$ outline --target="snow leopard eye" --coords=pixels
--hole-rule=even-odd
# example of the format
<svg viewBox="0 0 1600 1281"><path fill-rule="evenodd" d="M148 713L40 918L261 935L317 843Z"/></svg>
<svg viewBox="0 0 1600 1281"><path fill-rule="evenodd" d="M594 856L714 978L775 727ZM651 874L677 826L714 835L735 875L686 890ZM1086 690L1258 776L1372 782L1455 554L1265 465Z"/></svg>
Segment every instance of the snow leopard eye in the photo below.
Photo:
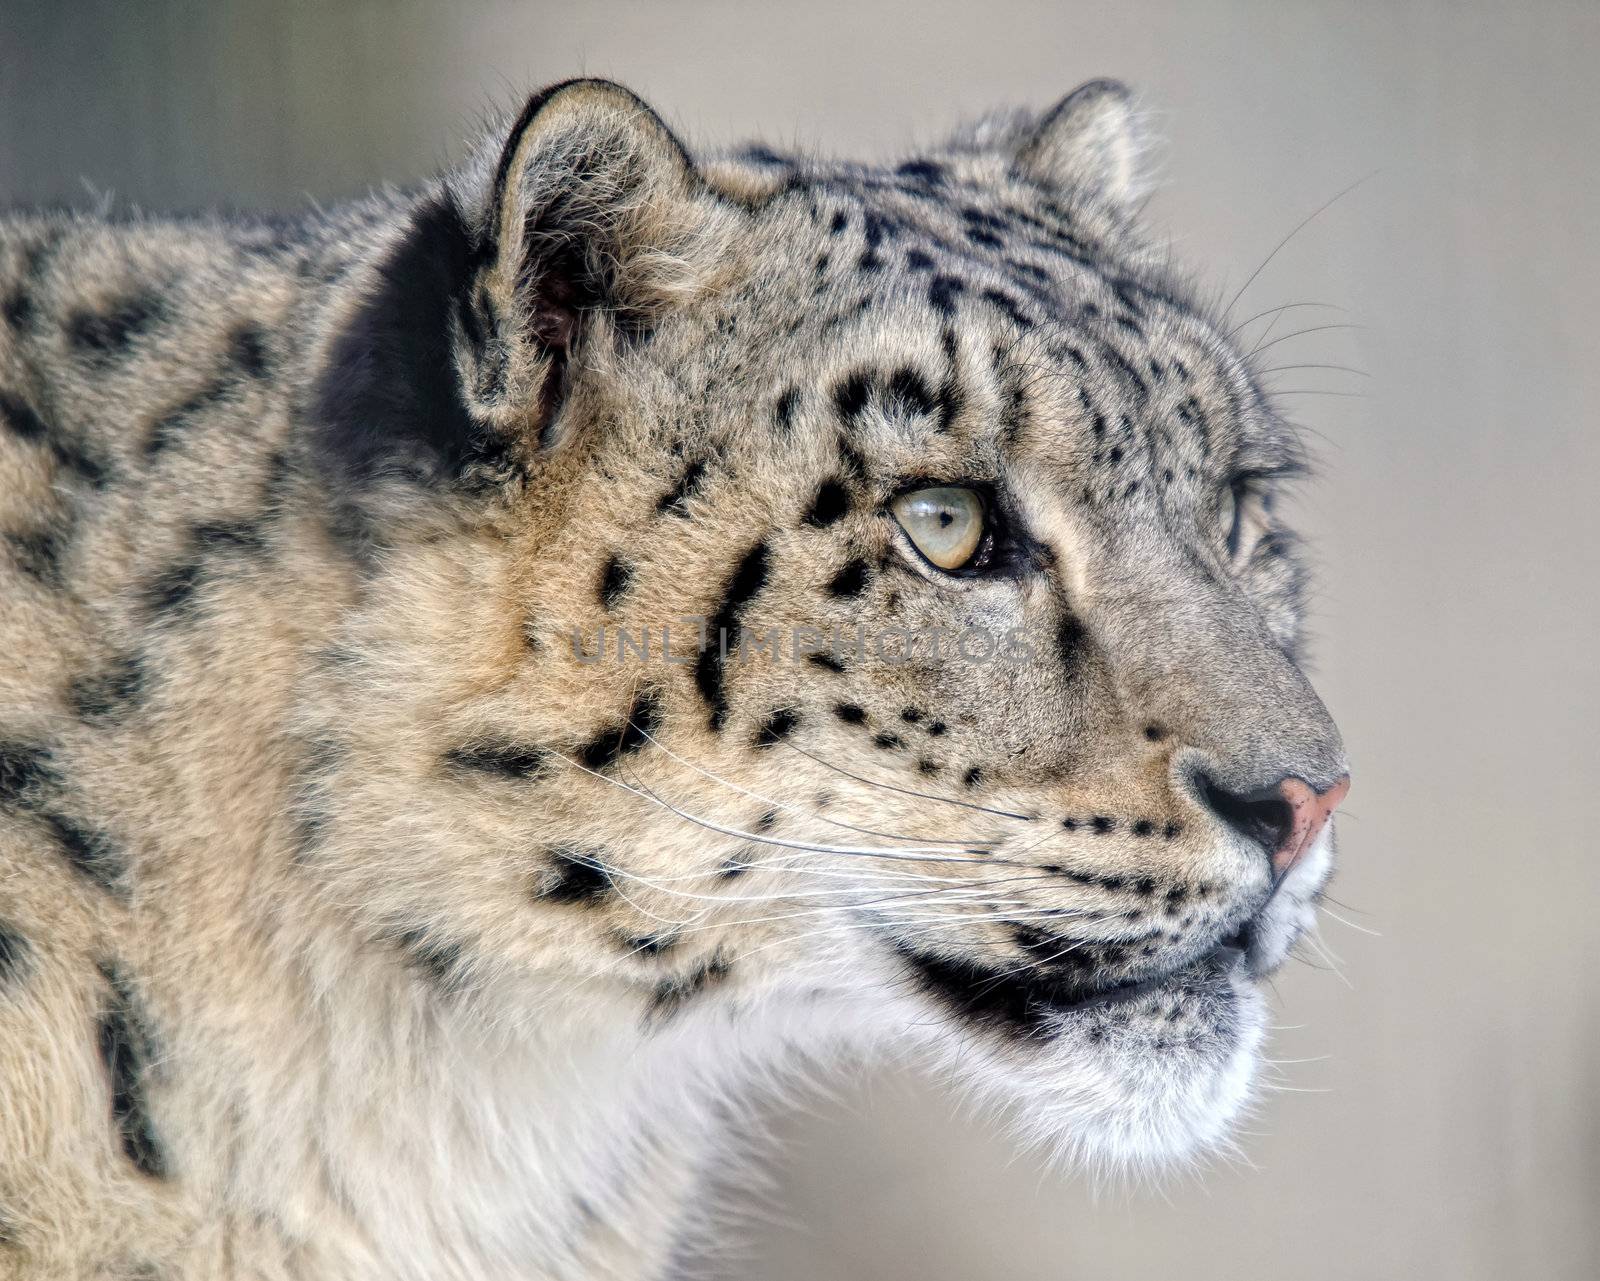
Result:
<svg viewBox="0 0 1600 1281"><path fill-rule="evenodd" d="M1219 503L1218 527L1226 532L1224 541L1229 559L1237 558L1242 529L1243 496L1241 492L1241 482L1235 481L1222 492Z"/></svg>
<svg viewBox="0 0 1600 1281"><path fill-rule="evenodd" d="M972 489L937 486L910 491L894 499L890 506L894 516L918 551L933 565L949 573L968 566L983 545L986 528L984 503Z"/></svg>
<svg viewBox="0 0 1600 1281"><path fill-rule="evenodd" d="M1224 532L1224 545L1228 560L1236 565L1248 557L1266 528L1270 499L1262 484L1262 478L1259 474L1247 473L1235 477L1219 499L1217 527Z"/></svg>

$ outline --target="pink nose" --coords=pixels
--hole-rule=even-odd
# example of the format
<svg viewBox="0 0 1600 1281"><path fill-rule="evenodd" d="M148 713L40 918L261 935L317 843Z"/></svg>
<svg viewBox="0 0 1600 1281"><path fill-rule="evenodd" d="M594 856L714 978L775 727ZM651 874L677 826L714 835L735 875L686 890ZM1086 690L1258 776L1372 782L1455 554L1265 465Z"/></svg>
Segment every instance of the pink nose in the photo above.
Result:
<svg viewBox="0 0 1600 1281"><path fill-rule="evenodd" d="M1345 775L1325 791L1318 793L1300 778L1288 778L1279 783L1279 794L1290 808L1290 821L1284 826L1282 839L1271 855L1275 874L1282 876L1311 848L1334 811L1347 795L1350 785L1349 775Z"/></svg>

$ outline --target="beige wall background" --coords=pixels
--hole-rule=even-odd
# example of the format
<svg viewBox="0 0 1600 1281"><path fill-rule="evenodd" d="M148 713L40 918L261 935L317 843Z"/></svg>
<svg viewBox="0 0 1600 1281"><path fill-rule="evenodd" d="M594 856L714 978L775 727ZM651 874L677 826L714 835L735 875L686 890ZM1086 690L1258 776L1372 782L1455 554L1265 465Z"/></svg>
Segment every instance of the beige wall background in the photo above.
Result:
<svg viewBox="0 0 1600 1281"><path fill-rule="evenodd" d="M886 1075L845 1083L824 1101L775 1113L772 1207L753 1221L751 1261L727 1274L764 1281L969 1281L976 1278L1459 1278L1600 1278L1600 996L1597 991L1600 560L1600 247L1600 8L1588 2L1356 4L1325 0L879 2L429 3L154 2L0 4L0 201L287 208L417 176L454 154L480 110L579 71L625 79L689 135L710 144L752 135L880 156L997 103L1047 103L1084 78L1113 73L1140 87L1167 143L1151 218L1226 298L1308 212L1362 180L1279 251L1247 290L1237 314L1303 301L1274 331L1281 364L1350 364L1369 376L1306 367L1280 376L1286 402L1318 441L1322 475L1299 504L1321 556L1317 680L1349 739L1357 782L1341 826L1340 922L1323 926L1343 974L1295 963L1279 979L1278 1081L1243 1138L1246 1158L1151 1189L1105 1190L1043 1166L924 1081Z"/></svg>

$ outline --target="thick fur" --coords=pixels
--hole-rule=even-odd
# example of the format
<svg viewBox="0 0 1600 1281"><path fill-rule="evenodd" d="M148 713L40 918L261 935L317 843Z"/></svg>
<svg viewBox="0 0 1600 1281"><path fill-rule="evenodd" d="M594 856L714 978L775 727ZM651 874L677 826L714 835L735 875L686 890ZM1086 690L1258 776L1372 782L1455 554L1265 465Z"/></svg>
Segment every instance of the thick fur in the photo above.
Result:
<svg viewBox="0 0 1600 1281"><path fill-rule="evenodd" d="M697 162L649 109L615 85L578 81L540 94L457 171L423 188L284 223L11 217L0 228L0 1275L17 1278L618 1278L661 1276L682 1236L706 1217L701 1174L752 1081L874 1046L935 1056L1050 1142L1107 1165L1181 1158L1219 1140L1249 1090L1262 1023L1254 979L1280 962L1329 869L1328 837L1278 881L1262 846L1208 803L1207 786L1246 796L1291 775L1323 789L1346 772L1339 737L1296 666L1303 575L1269 498L1299 453L1228 332L1145 245L1136 224L1139 142L1125 91L1097 82L1042 116L1000 116L898 166L859 167L752 150ZM904 488L937 481L978 488L996 521L993 565L949 576L923 561L887 508ZM1009 657L980 660L955 644L1000 637Z"/></svg>

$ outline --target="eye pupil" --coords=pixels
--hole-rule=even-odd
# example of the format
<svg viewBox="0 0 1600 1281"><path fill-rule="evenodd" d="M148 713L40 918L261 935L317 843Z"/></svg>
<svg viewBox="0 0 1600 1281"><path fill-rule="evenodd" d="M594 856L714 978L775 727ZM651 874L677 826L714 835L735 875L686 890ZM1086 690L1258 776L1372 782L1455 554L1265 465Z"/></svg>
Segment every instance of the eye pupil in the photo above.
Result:
<svg viewBox="0 0 1600 1281"><path fill-rule="evenodd" d="M973 490L955 486L934 486L907 492L892 500L891 510L917 551L937 568L949 571L959 570L971 561L982 544L985 528L984 503Z"/></svg>

